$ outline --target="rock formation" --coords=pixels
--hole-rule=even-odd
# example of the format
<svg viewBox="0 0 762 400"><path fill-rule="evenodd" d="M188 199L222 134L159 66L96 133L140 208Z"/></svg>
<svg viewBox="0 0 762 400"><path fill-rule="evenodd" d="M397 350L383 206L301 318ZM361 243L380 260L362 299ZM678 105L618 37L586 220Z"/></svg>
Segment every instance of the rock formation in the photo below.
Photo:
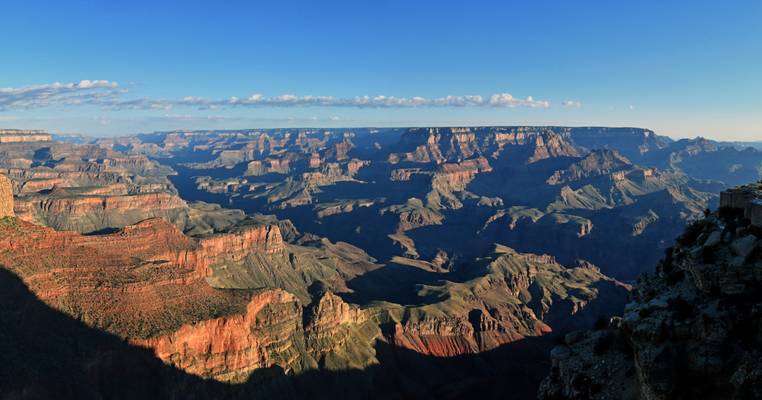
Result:
<svg viewBox="0 0 762 400"><path fill-rule="evenodd" d="M301 370L301 363L314 367L314 361L305 359L298 346L304 347L301 329L301 306L294 296L282 290L272 290L253 295L244 313L235 315L202 321L191 325L185 325L170 334L143 340L134 340L133 343L151 348L159 358L195 375L230 382L243 382L254 370L278 364L290 370L294 368Z"/></svg>
<svg viewBox="0 0 762 400"><path fill-rule="evenodd" d="M743 217L749 219L751 225L762 228L762 183L758 183L730 189L722 192L720 198L720 207L741 210L743 213Z"/></svg>
<svg viewBox="0 0 762 400"><path fill-rule="evenodd" d="M566 336L565 343L552 351L553 368L540 389L540 399L651 399L714 398L752 399L762 397L762 367L759 360L762 355L762 315L759 310L762 290L762 230L750 221L758 197L760 185L755 184L722 192L722 208L689 226L659 264L655 274L641 276L622 318L613 318L609 327L592 332L575 332Z"/></svg>

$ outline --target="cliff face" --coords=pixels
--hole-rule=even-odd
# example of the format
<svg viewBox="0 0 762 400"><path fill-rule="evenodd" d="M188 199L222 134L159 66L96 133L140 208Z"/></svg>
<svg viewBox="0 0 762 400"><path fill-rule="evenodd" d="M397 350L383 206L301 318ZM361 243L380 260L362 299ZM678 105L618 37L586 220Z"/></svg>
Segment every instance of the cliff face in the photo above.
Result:
<svg viewBox="0 0 762 400"><path fill-rule="evenodd" d="M190 373L223 381L236 382L244 382L253 370L278 365L287 370L301 370L300 363L310 364L310 360L303 360L304 346L302 332L301 306L294 296L282 290L269 290L254 295L247 306L245 313L202 321L196 324L185 325L168 335L142 340L134 340L132 343L152 348L157 357Z"/></svg>
<svg viewBox="0 0 762 400"><path fill-rule="evenodd" d="M641 277L622 318L614 318L608 328L588 333L578 332L566 336L566 343L552 351L553 366L549 377L542 383L540 399L653 399L714 398L753 399L762 397L762 314L759 309L762 299L762 225L750 222L750 211L760 195L760 184L723 192L723 206L720 210L689 226L660 263L655 274Z"/></svg>
<svg viewBox="0 0 762 400"><path fill-rule="evenodd" d="M14 209L13 190L11 181L4 175L0 175L0 218L7 217L14 217Z"/></svg>
<svg viewBox="0 0 762 400"><path fill-rule="evenodd" d="M15 206L16 214L24 220L57 228L85 232L91 232L108 228L118 228L132 224L148 218L163 217L169 221L175 220L177 215L183 214L189 206L175 194L164 192L129 194L109 193L110 188L101 188L107 193L91 192L83 194L76 193L81 191L56 188L49 194L41 196L37 195L20 197Z"/></svg>
<svg viewBox="0 0 762 400"><path fill-rule="evenodd" d="M205 252L214 256L224 255L226 258L237 261L242 259L253 251L259 251L265 254L269 254L278 253L284 250L284 244L280 229L277 225L261 225L259 226L249 226L239 227L234 231L200 239L200 245Z"/></svg>
<svg viewBox="0 0 762 400"><path fill-rule="evenodd" d="M208 318L217 314L234 312L245 307L245 301L240 294L215 290L206 283L211 264L227 260L242 252L250 253L279 251L280 236L277 226L263 226L229 237L222 235L216 240L227 243L229 247L223 248L201 243L182 234L176 227L158 219L147 220L112 234L83 236L72 232L60 232L16 220L2 226L3 237L0 241L0 264L17 273L42 300L91 324L123 337L143 337L174 329L191 321Z"/></svg>

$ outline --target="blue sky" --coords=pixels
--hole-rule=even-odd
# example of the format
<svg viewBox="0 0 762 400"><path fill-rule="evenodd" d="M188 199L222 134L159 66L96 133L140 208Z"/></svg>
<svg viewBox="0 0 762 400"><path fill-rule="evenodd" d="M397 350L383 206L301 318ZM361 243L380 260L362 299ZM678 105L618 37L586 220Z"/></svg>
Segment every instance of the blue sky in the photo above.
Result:
<svg viewBox="0 0 762 400"><path fill-rule="evenodd" d="M5 1L0 2L0 127L44 128L55 132L113 135L168 129L316 126L507 125L530 124L642 126L675 137L705 136L722 139L762 140L762 1L749 1L381 1L179 1L175 2Z"/></svg>

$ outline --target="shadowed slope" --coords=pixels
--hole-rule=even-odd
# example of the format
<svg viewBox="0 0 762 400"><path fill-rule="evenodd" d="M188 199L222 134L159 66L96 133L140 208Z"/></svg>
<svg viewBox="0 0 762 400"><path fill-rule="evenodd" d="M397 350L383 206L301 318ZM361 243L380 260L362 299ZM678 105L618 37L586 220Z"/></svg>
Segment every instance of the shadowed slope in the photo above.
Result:
<svg viewBox="0 0 762 400"><path fill-rule="evenodd" d="M337 370L314 370L295 375L287 375L278 367L257 370L242 385L229 385L187 374L163 363L149 350L129 345L120 338L90 327L51 308L35 297L17 276L0 267L0 381L0 399L240 399L273 398L297 399L390 398L470 398L475 395L485 399L530 399L542 372L547 369L546 354L553 341L549 338L534 338L510 344L482 354L443 358L425 356L379 342L374 349L382 363L365 369ZM463 379L463 371L473 371L468 379ZM530 360L534 366L526 367Z"/></svg>

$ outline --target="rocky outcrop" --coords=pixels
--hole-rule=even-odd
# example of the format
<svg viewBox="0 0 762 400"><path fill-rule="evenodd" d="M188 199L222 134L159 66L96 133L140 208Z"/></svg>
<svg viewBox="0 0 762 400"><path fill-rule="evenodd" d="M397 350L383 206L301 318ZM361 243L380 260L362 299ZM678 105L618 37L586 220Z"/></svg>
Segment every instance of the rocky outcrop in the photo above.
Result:
<svg viewBox="0 0 762 400"><path fill-rule="evenodd" d="M553 133L543 135L539 135L535 136L532 145L532 154L527 161L531 163L554 157L577 157L580 155L580 151L574 145L563 138L563 136Z"/></svg>
<svg viewBox="0 0 762 400"><path fill-rule="evenodd" d="M130 179L116 172L92 172L70 171L63 171L48 169L35 169L26 166L23 168L8 168L1 171L8 176L18 182L16 192L21 195L36 193L52 189L56 187L91 187L100 186L123 185L130 183Z"/></svg>
<svg viewBox="0 0 762 400"><path fill-rule="evenodd" d="M393 345L413 350L419 353L442 357L450 357L463 354L473 354L479 352L479 347L474 335L474 328L468 321L461 318L430 318L419 321L395 325L395 330L392 339ZM511 342L510 338L506 338L502 343ZM520 338L515 336L514 340Z"/></svg>
<svg viewBox="0 0 762 400"><path fill-rule="evenodd" d="M278 225L260 225L256 226L238 227L232 232L216 234L199 239L200 250L204 261L202 265L204 275L208 276L212 274L208 267L217 262L241 262L244 258L252 253L270 254L281 253L284 249L284 242Z"/></svg>
<svg viewBox="0 0 762 400"><path fill-rule="evenodd" d="M153 349L157 357L189 373L222 381L233 382L244 382L255 369L279 365L287 371L301 370L301 364L315 365L304 358L301 305L294 296L282 290L275 289L254 294L246 307L245 313L202 321L196 324L183 326L170 334L143 340L132 340L136 344Z"/></svg>
<svg viewBox="0 0 762 400"><path fill-rule="evenodd" d="M7 217L11 217L15 216L14 209L13 190L12 183L6 176L0 174L0 218Z"/></svg>
<svg viewBox="0 0 762 400"><path fill-rule="evenodd" d="M79 190L73 190L57 187L50 193L45 195L20 197L15 205L16 214L23 220L41 224L61 229L66 229L84 232L90 232L108 228L117 228L129 225L148 218L157 217L163 217L170 221L174 220L176 215L184 213L189 206L175 194L166 192L127 194L105 194L96 192L83 193Z"/></svg>
<svg viewBox="0 0 762 400"><path fill-rule="evenodd" d="M636 223L633 226L632 232L632 236L638 236L643 234L649 226L659 220L659 216L652 210L648 210L647 214L643 216L638 218Z"/></svg>
<svg viewBox="0 0 762 400"><path fill-rule="evenodd" d="M169 193L151 193L132 195L121 195L111 196L90 192L86 196L72 197L49 197L38 199L27 199L17 205L19 215L25 220L27 215L44 214L65 214L75 218L85 216L89 214L116 211L126 212L132 210L164 210L185 207L185 202L177 196ZM62 188L57 193L63 196L69 195L72 193Z"/></svg>
<svg viewBox="0 0 762 400"><path fill-rule="evenodd" d="M759 362L762 352L762 315L758 309L762 299L762 232L748 220L748 201L753 202L759 186L752 185L723 193L723 206L720 210L689 226L658 266L655 274L641 276L622 318L614 318L608 328L588 333L578 332L566 338L566 343L552 351L553 368L540 389L540 399L645 399L652 400L694 398L754 399L762 397L762 367Z"/></svg>
<svg viewBox="0 0 762 400"><path fill-rule="evenodd" d="M720 207L741 210L745 218L749 219L752 225L762 228L762 183L758 183L730 189L722 192L720 198Z"/></svg>
<svg viewBox="0 0 762 400"><path fill-rule="evenodd" d="M267 159L265 160L256 160L248 163L244 176L259 176L272 173L281 174L286 174L290 172L290 166L289 168L290 160L288 159Z"/></svg>
<svg viewBox="0 0 762 400"><path fill-rule="evenodd" d="M374 200L359 199L355 200L354 199L340 202L341 203L326 203L315 205L316 214L317 218L322 218L345 213L350 213L358 208L367 207L371 207L375 204Z"/></svg>

